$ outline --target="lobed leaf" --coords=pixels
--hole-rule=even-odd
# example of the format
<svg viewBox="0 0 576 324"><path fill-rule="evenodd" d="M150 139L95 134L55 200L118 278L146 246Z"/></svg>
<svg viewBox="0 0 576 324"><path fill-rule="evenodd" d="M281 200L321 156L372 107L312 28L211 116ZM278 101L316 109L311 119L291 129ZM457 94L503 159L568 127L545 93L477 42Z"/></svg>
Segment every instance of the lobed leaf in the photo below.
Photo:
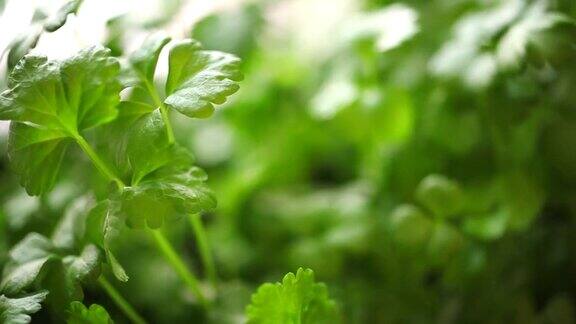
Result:
<svg viewBox="0 0 576 324"><path fill-rule="evenodd" d="M289 273L283 278L282 283L276 283L274 284L266 283L259 287L257 291L252 297L252 301L246 310L249 324L257 324L276 323L293 324L300 323L304 324L333 323L339 322L335 303L330 299L325 285L321 283L316 283L314 279L314 274L312 270L299 268L295 276L293 273Z"/></svg>
<svg viewBox="0 0 576 324"><path fill-rule="evenodd" d="M243 79L240 69L240 59L233 55L221 52L203 50L198 42L188 39L178 43L170 50L169 59L169 71L165 89L167 97L163 102L168 106L189 117L198 118L207 118L214 112L214 105L224 103L228 97L238 91L239 87L237 82Z"/></svg>
<svg viewBox="0 0 576 324"><path fill-rule="evenodd" d="M161 169L157 175L146 179L137 186L125 188L120 197L120 211L126 219L129 225L133 227L144 227L157 228L161 227L165 220L174 219L186 214L197 213L210 210L215 208L216 201L212 193L204 184L206 177L204 171L196 167L188 167L184 169L174 170L176 172L164 174Z"/></svg>
<svg viewBox="0 0 576 324"><path fill-rule="evenodd" d="M228 97L239 89L238 83L242 78L240 71L240 61L236 56L221 52L203 50L198 42L188 39L178 42L170 49L169 58L169 71L165 86L166 99L162 99L154 85L154 75L159 55L170 39L159 34L147 38L141 48L130 56L130 63L131 69L125 73L125 84L133 88L126 101L137 102L157 108L163 104L178 111L187 116L197 118L204 118L210 116L214 110L214 105L224 103Z"/></svg>
<svg viewBox="0 0 576 324"><path fill-rule="evenodd" d="M68 300L81 299L82 293L80 283L88 278L96 276L99 272L100 254L97 248L92 245L86 245L79 255L71 254L55 247L52 241L38 233L30 233L10 251L9 260L4 270L0 287L1 292L8 295L15 295L26 291L33 286L39 285L49 290L60 303Z"/></svg>
<svg viewBox="0 0 576 324"><path fill-rule="evenodd" d="M113 322L105 308L97 304L92 304L88 309L80 302L75 301L70 304L69 311L69 317L67 321L68 324L112 324Z"/></svg>
<svg viewBox="0 0 576 324"><path fill-rule="evenodd" d="M119 67L117 60L109 56L109 50L99 47L91 47L66 60L60 61L47 60L46 57L30 55L21 60L10 75L8 83L9 89L0 95L0 119L12 120L9 144L9 154L12 166L20 177L20 182L32 196L48 192L54 185L67 144L67 139L78 137L80 132L109 122L116 118L120 87L118 79Z"/></svg>
<svg viewBox="0 0 576 324"><path fill-rule="evenodd" d="M41 302L43 302L48 294L47 290L17 298L9 298L3 295L0 295L0 322L7 324L26 324L31 322L30 314L38 312L41 308Z"/></svg>

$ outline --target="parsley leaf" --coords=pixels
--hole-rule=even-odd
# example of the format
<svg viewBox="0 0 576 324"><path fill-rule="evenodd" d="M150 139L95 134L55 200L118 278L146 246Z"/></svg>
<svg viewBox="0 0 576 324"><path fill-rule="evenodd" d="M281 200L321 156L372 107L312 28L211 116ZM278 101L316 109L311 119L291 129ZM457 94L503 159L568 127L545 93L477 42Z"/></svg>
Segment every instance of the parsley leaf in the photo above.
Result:
<svg viewBox="0 0 576 324"><path fill-rule="evenodd" d="M330 299L325 284L314 282L314 274L312 270L299 268L295 276L293 273L289 273L283 278L282 283L266 283L262 285L252 297L252 302L247 308L248 324L284 323L286 324L293 323L314 324L321 323L338 323L338 317L335 303Z"/></svg>
<svg viewBox="0 0 576 324"><path fill-rule="evenodd" d="M215 104L223 104L227 97L235 93L239 88L238 81L243 80L240 71L240 60L236 56L222 52L202 50L200 43L188 39L178 43L170 50L169 59L169 71L166 83L166 91L167 97L164 102L170 107L189 117L202 118L208 117L213 113Z"/></svg>
<svg viewBox="0 0 576 324"><path fill-rule="evenodd" d="M153 34L145 40L142 46L130 56L129 61L141 80L153 84L155 71L160 53L165 45L169 43L170 38L160 34Z"/></svg>
<svg viewBox="0 0 576 324"><path fill-rule="evenodd" d="M123 219L118 211L118 202L110 200L104 200L95 206L89 213L86 224L87 231L87 235L90 241L99 246L105 251L107 261L110 266L113 273L116 278L121 281L126 282L129 278L125 271L112 252L112 246L114 242L119 236L125 220Z"/></svg>
<svg viewBox="0 0 576 324"><path fill-rule="evenodd" d="M110 317L105 308L96 304L92 304L88 309L80 302L75 301L70 304L69 312L70 316L66 323L70 324L109 324L113 323Z"/></svg>
<svg viewBox="0 0 576 324"><path fill-rule="evenodd" d="M30 323L31 319L29 315L35 313L41 309L41 304L49 293L46 290L23 297L17 298L9 298L3 295L0 295L0 322L7 324L25 324Z"/></svg>
<svg viewBox="0 0 576 324"><path fill-rule="evenodd" d="M52 293L51 298L55 298L58 302L79 299L83 296L80 282L88 278L96 276L99 272L100 254L97 248L93 245L86 245L78 255L70 254L60 249L56 248L51 240L37 233L32 233L27 236L10 251L9 260L5 268L0 286L0 291L8 295L14 295L24 291L36 284L45 287Z"/></svg>
<svg viewBox="0 0 576 324"><path fill-rule="evenodd" d="M151 111L160 107L162 103L157 90L154 84L155 71L160 53L164 47L171 39L159 33L148 36L140 48L130 55L129 60L129 66L123 69L123 83L130 88L130 95L124 100L134 105L139 105L142 112Z"/></svg>
<svg viewBox="0 0 576 324"><path fill-rule="evenodd" d="M71 0L64 4L57 12L52 15L48 17L44 23L44 29L49 32L54 32L65 24L67 20L68 15L72 14L76 14L83 0Z"/></svg>
<svg viewBox="0 0 576 324"><path fill-rule="evenodd" d="M551 12L547 11L547 4L545 1L536 2L526 9L524 16L512 25L502 38L496 50L496 56L500 64L505 67L513 67L518 66L526 54L527 48L530 43L537 42L538 35L545 31L563 23L574 24L573 20L566 16L557 12Z"/></svg>
<svg viewBox="0 0 576 324"><path fill-rule="evenodd" d="M458 183L442 175L432 174L424 178L417 187L415 196L418 201L435 215L439 217L452 217L457 216L461 209L462 205L462 193Z"/></svg>
<svg viewBox="0 0 576 324"><path fill-rule="evenodd" d="M207 177L204 171L196 167L190 167L191 162L186 155L174 155L172 163L159 169L147 177L138 185L124 188L121 192L111 195L109 199L101 202L90 212L86 226L90 240L104 249L108 262L115 277L121 281L127 281L129 278L122 266L116 258L112 250L115 242L119 237L125 223L134 228L141 228L145 227L160 228L166 220L172 220L189 213L196 213L213 209L216 205L216 201L211 191L203 184Z"/></svg>
<svg viewBox="0 0 576 324"><path fill-rule="evenodd" d="M146 111L148 106L134 102L121 102L119 109L120 115L117 120L101 129L101 136L96 137L100 140L99 151L104 153L114 164L121 178L132 185L136 185L148 174L167 164L173 157L174 146L169 143L163 119L159 110ZM110 138L116 139L110 142Z"/></svg>
<svg viewBox="0 0 576 324"><path fill-rule="evenodd" d="M12 295L16 294L31 286L38 277L43 268L53 262L57 261L58 257L51 252L52 247L50 241L41 235L36 233L32 233L27 236L10 251L9 258L9 262L5 267L0 286L0 291L7 294Z"/></svg>
<svg viewBox="0 0 576 324"><path fill-rule="evenodd" d="M36 25L31 27L30 31L22 34L13 39L8 46L7 63L9 69L14 68L21 59L34 48L35 48L39 40L43 30L41 26Z"/></svg>
<svg viewBox="0 0 576 324"><path fill-rule="evenodd" d="M37 195L49 191L53 186L59 171L62 160L66 152L69 142L67 135L63 132L59 130L54 130L36 125L30 125L16 122L11 124L8 152L13 170L20 175L20 182L26 189L29 194Z"/></svg>
<svg viewBox="0 0 576 324"><path fill-rule="evenodd" d="M112 121L117 115L116 107L119 101L120 82L116 79L120 69L117 60L109 56L109 50L99 47L91 47L66 60L60 61L49 61L46 57L30 55L21 60L11 73L8 83L9 88L0 97L0 119L14 121L10 132L9 151L12 165L20 177L21 183L30 195L38 195L46 192L53 187L58 173L61 159L66 150L67 139L80 139L79 132Z"/></svg>
<svg viewBox="0 0 576 324"><path fill-rule="evenodd" d="M213 209L216 205L216 201L212 193L203 183L207 177L204 171L196 167L187 166L173 170L168 166L168 171L160 170L151 177L144 180L137 186L125 188L119 197L121 202L120 212L126 217L128 223L133 227L142 227L146 225L151 228L160 228L166 219L174 219L185 214L196 213Z"/></svg>
<svg viewBox="0 0 576 324"><path fill-rule="evenodd" d="M188 39L177 42L170 50L169 57L169 70L165 85L166 98L162 99L154 85L154 74L159 54L165 45L169 42L169 38L159 35L153 35L146 40L140 49L133 53L130 58L131 67L135 71L126 78L126 83L132 86L132 93L128 100L150 105L164 109L164 105L174 109L189 117L198 118L204 118L209 116L213 113L215 104L223 104L227 98L239 89L238 82L243 78L240 69L240 60L236 56L218 51L211 51L203 50L200 44L196 41Z"/></svg>
<svg viewBox="0 0 576 324"><path fill-rule="evenodd" d="M43 32L53 32L59 29L66 23L68 15L72 14L76 14L83 0L70 0L61 7L53 14L48 16L32 25L29 31L14 38L8 46L8 56L7 63L10 70L27 54L34 48L35 48ZM44 13L40 14L44 17Z"/></svg>

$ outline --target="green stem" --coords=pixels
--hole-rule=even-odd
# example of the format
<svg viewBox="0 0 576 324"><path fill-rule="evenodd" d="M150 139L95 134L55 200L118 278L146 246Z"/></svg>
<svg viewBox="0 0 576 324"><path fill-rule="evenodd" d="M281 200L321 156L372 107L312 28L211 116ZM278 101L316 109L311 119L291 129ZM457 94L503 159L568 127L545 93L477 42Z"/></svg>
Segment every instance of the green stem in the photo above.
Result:
<svg viewBox="0 0 576 324"><path fill-rule="evenodd" d="M169 144L173 144L175 142L175 138L173 128L171 124L170 118L169 116L167 107L163 104L160 107L161 114L166 127L168 139Z"/></svg>
<svg viewBox="0 0 576 324"><path fill-rule="evenodd" d="M122 311L126 316L129 319L136 324L145 324L147 323L135 310L120 294L114 287L111 283L106 280L104 276L100 276L98 280L99 283L104 290Z"/></svg>
<svg viewBox="0 0 576 324"><path fill-rule="evenodd" d="M202 305L206 307L208 306L208 301L204 296L200 289L198 280L193 273L189 271L184 262L176 252L172 246L162 233L158 230L150 230L157 246L167 260L185 283L196 296Z"/></svg>
<svg viewBox="0 0 576 324"><path fill-rule="evenodd" d="M151 96L156 106L158 106L160 110L162 118L166 126L167 135L169 144L173 144L175 142L175 138L173 128L169 116L168 110L164 103L161 99L153 84L152 84L145 78L143 78L145 84L147 89Z"/></svg>
<svg viewBox="0 0 576 324"><path fill-rule="evenodd" d="M82 149L89 157L95 166L99 171L103 175L108 179L116 183L120 189L124 188L125 184L112 172L106 164L98 155L86 140L81 135L77 135L73 137Z"/></svg>
<svg viewBox="0 0 576 324"><path fill-rule="evenodd" d="M194 233L199 250L202 261L206 270L207 275L212 285L216 288L217 284L217 275L214 260L212 255L210 246L209 241L206 234L206 231L202 222L200 214L196 213L196 214L189 214L189 220Z"/></svg>

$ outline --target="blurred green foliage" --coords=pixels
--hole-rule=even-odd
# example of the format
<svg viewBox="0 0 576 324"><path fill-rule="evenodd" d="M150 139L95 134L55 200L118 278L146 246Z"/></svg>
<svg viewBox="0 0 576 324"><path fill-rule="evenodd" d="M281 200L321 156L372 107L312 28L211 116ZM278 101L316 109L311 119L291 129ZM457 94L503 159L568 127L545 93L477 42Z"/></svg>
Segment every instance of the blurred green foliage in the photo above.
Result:
<svg viewBox="0 0 576 324"><path fill-rule="evenodd" d="M219 204L214 213L204 215L220 279L216 306L207 315L197 306L144 234L135 230L123 236L116 253L131 279L119 288L139 311L153 323L184 323L188 322L243 323L250 296L263 281L277 282L285 273L304 267L313 269L337 303L344 323L576 323L576 144L576 26L576 2L569 0L410 0L399 2L380 0L351 1L353 9L316 39L314 27L323 17L304 23L290 15L273 21L269 18L306 5L306 1L287 1L250 1L220 10L194 24L189 34L209 48L240 55L245 79L238 94L210 119L193 121L174 115L177 140L193 150L198 163L207 173ZM37 198L28 197L8 169L4 152L0 172L0 265L4 265L8 249L32 231L50 236L70 202L98 182L83 157L63 167L65 177L51 194ZM171 240L182 250L188 262L198 268L199 253L190 229L180 221L165 224ZM87 285L84 305L103 304L116 321L122 323L122 316L98 288ZM109 23L114 53L124 53L122 30L127 21ZM310 5L331 6L329 1L314 1Z"/></svg>

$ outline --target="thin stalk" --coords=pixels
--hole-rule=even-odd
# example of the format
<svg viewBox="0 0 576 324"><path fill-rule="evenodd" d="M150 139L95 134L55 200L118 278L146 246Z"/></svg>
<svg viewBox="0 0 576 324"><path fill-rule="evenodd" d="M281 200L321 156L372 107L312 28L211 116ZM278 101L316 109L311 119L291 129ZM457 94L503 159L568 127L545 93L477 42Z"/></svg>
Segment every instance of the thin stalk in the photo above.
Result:
<svg viewBox="0 0 576 324"><path fill-rule="evenodd" d="M131 321L136 324L145 324L147 323L124 298L120 294L114 287L110 282L108 282L104 276L100 276L98 280L99 283L104 290L110 297L125 315Z"/></svg>
<svg viewBox="0 0 576 324"><path fill-rule="evenodd" d="M175 142L175 138L173 129L169 116L168 110L166 106L162 103L162 105L160 105L160 109L163 120L166 126L167 133L168 139L169 144L173 144Z"/></svg>
<svg viewBox="0 0 576 324"><path fill-rule="evenodd" d="M209 241L207 237L205 228L202 222L200 214L196 213L197 214L190 214L189 219L199 250L201 259L206 270L207 275L210 281L215 289L217 285L217 275L214 260L212 255L210 246Z"/></svg>
<svg viewBox="0 0 576 324"><path fill-rule="evenodd" d="M167 107L161 99L153 84L152 84L145 78L143 78L147 89L151 96L156 106L158 106L160 110L163 121L166 126L167 135L169 144L173 144L175 142L175 138L173 128L169 117L169 113Z"/></svg>
<svg viewBox="0 0 576 324"><path fill-rule="evenodd" d="M98 155L86 140L80 135L76 135L74 138L78 144L91 160L100 173L108 179L114 182L118 185L119 189L122 189L125 185L114 173Z"/></svg>
<svg viewBox="0 0 576 324"><path fill-rule="evenodd" d="M194 293L203 306L208 307L208 301L204 296L200 289L199 282L195 275L191 272L188 269L184 262L176 252L170 243L159 230L151 230L152 235L158 248L163 254L166 259L192 292Z"/></svg>

